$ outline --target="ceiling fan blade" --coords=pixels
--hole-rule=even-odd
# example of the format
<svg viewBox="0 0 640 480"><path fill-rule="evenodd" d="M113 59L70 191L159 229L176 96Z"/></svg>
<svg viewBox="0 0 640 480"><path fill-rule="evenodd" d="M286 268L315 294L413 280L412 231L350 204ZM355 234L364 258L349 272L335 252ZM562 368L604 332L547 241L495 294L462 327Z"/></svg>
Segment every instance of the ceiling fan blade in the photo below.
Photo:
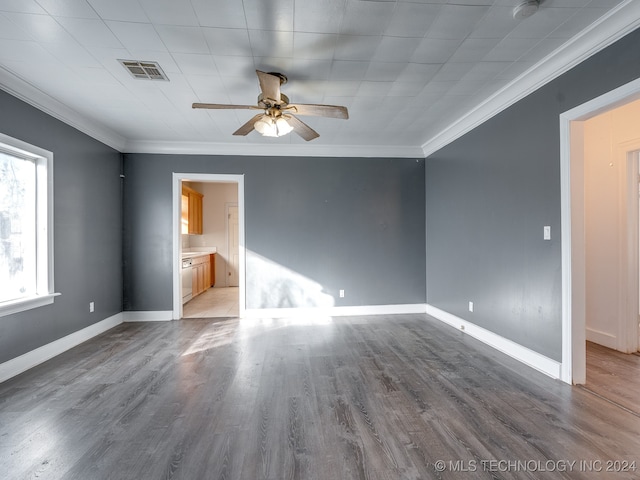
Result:
<svg viewBox="0 0 640 480"><path fill-rule="evenodd" d="M198 109L258 109L262 110L263 108L257 106L243 105L233 105L221 104L199 103L193 103L191 108Z"/></svg>
<svg viewBox="0 0 640 480"><path fill-rule="evenodd" d="M305 141L309 141L319 137L318 133L306 124L292 115L287 115L286 118L287 121L297 134L302 137Z"/></svg>
<svg viewBox="0 0 640 480"><path fill-rule="evenodd" d="M291 110L298 115L317 116L335 118L344 119L348 119L348 111L346 107L342 106L311 104L289 104L285 110Z"/></svg>
<svg viewBox="0 0 640 480"><path fill-rule="evenodd" d="M256 69L256 73L258 77L264 101L265 100L271 100L275 104L281 104L281 94L280 89L281 81L280 77L264 72L257 70Z"/></svg>
<svg viewBox="0 0 640 480"><path fill-rule="evenodd" d="M233 135L241 136L245 136L254 130L254 125L257 120L261 118L264 114L261 113L256 115L234 132Z"/></svg>

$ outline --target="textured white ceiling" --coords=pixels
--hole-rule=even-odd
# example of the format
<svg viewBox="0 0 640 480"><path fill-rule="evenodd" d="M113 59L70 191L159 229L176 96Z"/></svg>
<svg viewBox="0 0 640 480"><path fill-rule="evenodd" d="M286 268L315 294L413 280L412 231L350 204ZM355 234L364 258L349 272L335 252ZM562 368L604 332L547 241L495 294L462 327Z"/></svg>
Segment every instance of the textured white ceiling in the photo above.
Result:
<svg viewBox="0 0 640 480"><path fill-rule="evenodd" d="M382 152L420 152L423 146L469 112L595 22L632 2L619 0L544 0L538 13L522 21L512 19L512 11L518 0L35 0L0 0L0 86L122 150L176 151L209 150L213 152L232 146L239 153L264 145L282 147L293 144L301 149L323 147L337 153L378 149ZM350 120L303 117L321 136L308 145L295 134L276 139L263 138L255 132L243 138L230 135L255 113L251 111L208 111L191 109L192 102L255 104L259 91L255 70L284 72L290 80L282 89L294 103L322 103L348 106ZM134 80L117 59L157 61L171 81Z"/></svg>

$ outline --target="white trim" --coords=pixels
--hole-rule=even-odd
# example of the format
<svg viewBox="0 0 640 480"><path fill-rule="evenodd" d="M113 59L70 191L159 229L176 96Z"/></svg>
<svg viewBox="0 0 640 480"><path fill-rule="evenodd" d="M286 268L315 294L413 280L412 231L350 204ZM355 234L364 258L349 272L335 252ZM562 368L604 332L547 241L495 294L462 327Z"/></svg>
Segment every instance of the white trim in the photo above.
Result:
<svg viewBox="0 0 640 480"><path fill-rule="evenodd" d="M172 319L178 319L182 318L183 311L182 290L182 232L181 228L182 190L182 179L174 172L172 175L172 239L173 246L172 263Z"/></svg>
<svg viewBox="0 0 640 480"><path fill-rule="evenodd" d="M287 156L322 157L339 157L343 158L352 157L369 157L416 158L423 159L424 155L421 146L387 145L338 145L271 143L267 144L255 143L218 143L210 142L130 141L125 145L124 152L131 153L176 154L203 155L264 156L282 157Z"/></svg>
<svg viewBox="0 0 640 480"><path fill-rule="evenodd" d="M425 304L406 304L402 305L383 305L361 306L351 306L320 308L277 308L255 309L247 309L245 312L245 318L287 318L305 316L326 316L330 317L337 316L387 315L404 314L423 314L427 311Z"/></svg>
<svg viewBox="0 0 640 480"><path fill-rule="evenodd" d="M53 303L55 298L60 293L55 293L54 284L54 186L54 156L52 152L4 134L0 134L0 151L12 156L34 162L36 179L35 204L36 213L35 224L35 240L36 278L35 293L25 298L14 299L0 304L0 316L3 316L24 311Z"/></svg>
<svg viewBox="0 0 640 480"><path fill-rule="evenodd" d="M123 322L127 323L132 322L158 322L171 321L173 312L170 310L168 311L128 311L122 312Z"/></svg>
<svg viewBox="0 0 640 480"><path fill-rule="evenodd" d="M559 115L560 117L561 216L562 296L562 381L579 384L586 382L586 348L584 340L586 335L585 302L586 295L585 286L584 223L584 193L583 154L580 150L583 141L581 122L600 113L640 98L640 78L611 91Z"/></svg>
<svg viewBox="0 0 640 480"><path fill-rule="evenodd" d="M104 125L81 115L44 92L0 65L0 89L47 114L105 144L121 152L125 150L125 138L115 132Z"/></svg>
<svg viewBox="0 0 640 480"><path fill-rule="evenodd" d="M584 363L585 348L580 358L574 358L574 354L580 355L580 352L574 350L572 346L572 340L580 331L578 327L575 335L572 331L572 318L582 317L582 325L584 328L585 302L584 296L568 297L564 293L572 291L572 285L578 280L573 278L572 271L573 266L572 255L581 253L584 257L584 217L580 218L582 224L572 228L573 219L571 214L573 193L571 189L571 176L580 175L574 182L584 184L583 170L582 166L578 169L571 169L571 126L569 122L563 122L561 116L560 127L560 135L561 139L560 150L561 208L561 274L562 294L561 319L562 349L562 364L561 379L565 382L571 384L575 378L574 366ZM578 196L574 208L583 209L584 204L583 196ZM587 372L578 372L578 381L584 383L583 377ZM582 279L583 285L580 291L585 292L584 275L579 273L578 278ZM581 246L579 251L571 248L574 242ZM572 237L572 230L576 231L576 236Z"/></svg>
<svg viewBox="0 0 640 480"><path fill-rule="evenodd" d="M172 194L173 256L173 271L172 296L173 300L172 319L178 320L182 318L183 310L181 284L181 256L182 248L180 223L181 199L181 187L183 181L215 183L237 183L238 188L237 197L238 212L239 268L239 318L244 317L246 305L246 280L245 223L245 209L244 174L185 173L172 173Z"/></svg>
<svg viewBox="0 0 640 480"><path fill-rule="evenodd" d="M453 123L422 145L423 155L427 157L488 120L515 103L623 37L640 26L640 3L636 0L625 0L602 17L505 86L482 102L463 117Z"/></svg>
<svg viewBox="0 0 640 480"><path fill-rule="evenodd" d="M560 363L512 341L449 313L428 304L426 306L427 314L467 334L519 361L553 378L558 379L560 378L561 367Z"/></svg>
<svg viewBox="0 0 640 480"><path fill-rule="evenodd" d="M36 161L37 177L37 230L36 235L37 239L37 292L41 295L55 295L54 276L54 160L53 153L42 149L38 149L42 156Z"/></svg>
<svg viewBox="0 0 640 480"><path fill-rule="evenodd" d="M615 350L617 349L617 340L616 336L610 333L600 331L586 327L586 340L606 347Z"/></svg>
<svg viewBox="0 0 640 480"><path fill-rule="evenodd" d="M0 382L3 382L32 368L96 336L101 334L122 323L122 313L118 313L101 321L91 325L55 341L40 347L8 361L0 364Z"/></svg>
<svg viewBox="0 0 640 480"><path fill-rule="evenodd" d="M0 303L0 316L5 316L29 310L54 303L55 297L60 295L60 293L54 293L52 294L38 295L9 301Z"/></svg>
<svg viewBox="0 0 640 480"><path fill-rule="evenodd" d="M633 101L640 99L640 77L611 91L605 93L583 104L577 106L561 114L560 117L561 121L567 125L572 121L580 121L585 120L604 112Z"/></svg>

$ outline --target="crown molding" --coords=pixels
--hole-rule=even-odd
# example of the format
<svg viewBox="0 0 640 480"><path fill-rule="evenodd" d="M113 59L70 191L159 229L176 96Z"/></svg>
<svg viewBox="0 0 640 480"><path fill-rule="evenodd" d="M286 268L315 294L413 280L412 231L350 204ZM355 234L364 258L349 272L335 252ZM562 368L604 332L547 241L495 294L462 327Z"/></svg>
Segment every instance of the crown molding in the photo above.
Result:
<svg viewBox="0 0 640 480"><path fill-rule="evenodd" d="M467 133L546 84L633 31L640 26L640 3L636 0L626 0L550 54L498 91L479 104L465 115L434 136L422 145L422 154L427 157Z"/></svg>
<svg viewBox="0 0 640 480"><path fill-rule="evenodd" d="M246 156L294 156L317 157L360 157L411 158L424 159L422 149L418 146L356 145L344 145L267 144L252 143L248 144L233 143L191 142L131 141L126 144L123 152L128 153L181 154L196 155L223 155Z"/></svg>
<svg viewBox="0 0 640 480"><path fill-rule="evenodd" d="M26 103L101 142L121 152L126 142L125 138L101 124L82 115L45 93L35 86L0 65L0 89Z"/></svg>

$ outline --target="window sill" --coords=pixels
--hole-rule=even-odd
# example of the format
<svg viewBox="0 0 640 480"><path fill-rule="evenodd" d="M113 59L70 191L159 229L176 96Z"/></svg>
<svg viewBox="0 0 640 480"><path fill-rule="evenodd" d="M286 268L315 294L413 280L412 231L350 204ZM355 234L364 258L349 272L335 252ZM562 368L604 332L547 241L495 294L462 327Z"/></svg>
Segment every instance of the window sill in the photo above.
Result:
<svg viewBox="0 0 640 480"><path fill-rule="evenodd" d="M51 304L53 303L55 297L60 295L60 293L51 293L53 294L38 295L5 302L0 303L0 317L9 315Z"/></svg>

